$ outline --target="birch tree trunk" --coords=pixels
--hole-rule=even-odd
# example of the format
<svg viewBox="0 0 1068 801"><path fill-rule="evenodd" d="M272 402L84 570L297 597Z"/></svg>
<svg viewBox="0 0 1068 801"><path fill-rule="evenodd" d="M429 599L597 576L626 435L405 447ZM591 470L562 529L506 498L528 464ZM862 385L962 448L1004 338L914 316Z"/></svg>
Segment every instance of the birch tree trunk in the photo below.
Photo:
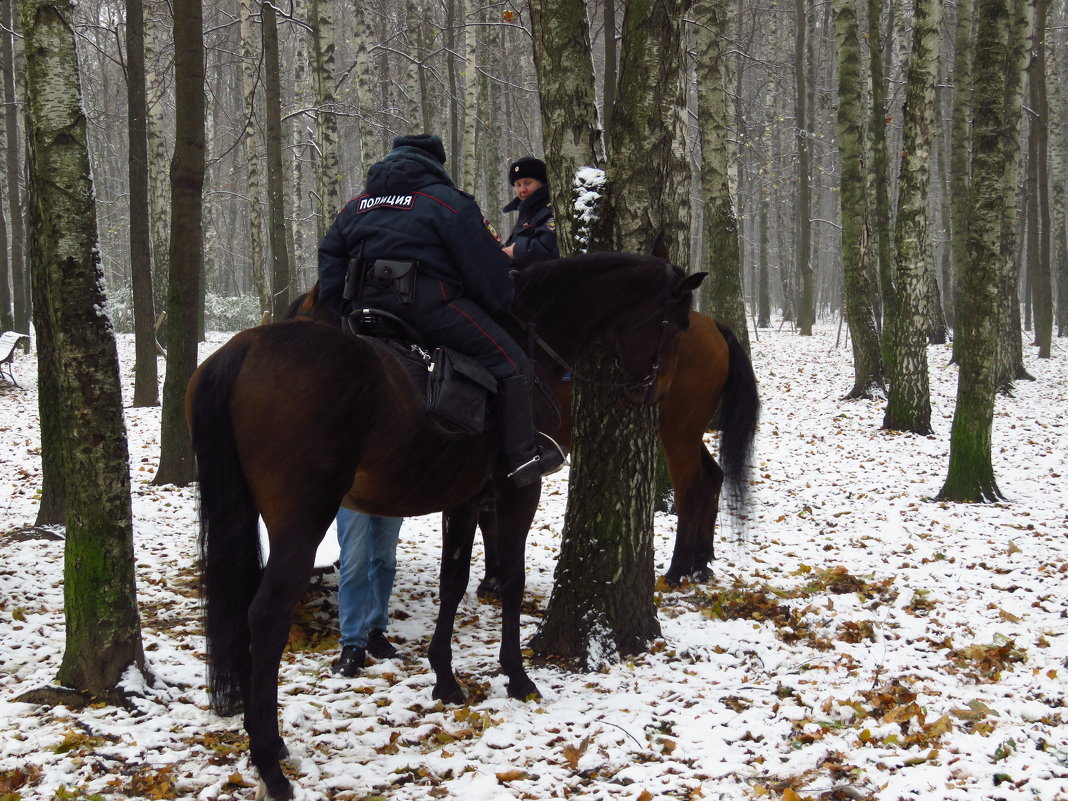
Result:
<svg viewBox="0 0 1068 801"><path fill-rule="evenodd" d="M372 164L380 157L373 130L369 122L371 113L374 108L373 91L373 77L368 50L369 44L372 40L372 27L366 13L366 3L359 0L353 4L353 22L355 30L356 48L355 76L362 119L358 124L360 148L360 181L362 182Z"/></svg>
<svg viewBox="0 0 1068 801"><path fill-rule="evenodd" d="M904 135L895 240L896 252L893 286L895 313L889 324L892 356L888 365L889 392L883 428L931 434L931 414L926 350L927 314L927 293L930 264L927 209L934 102L938 53L938 33L941 21L941 0L916 0L913 24L913 45L908 68L904 114Z"/></svg>
<svg viewBox="0 0 1068 801"><path fill-rule="evenodd" d="M262 2L261 7L264 62L264 83L265 87L268 218L268 230L271 253L271 268L272 315L274 320L282 320L294 295L291 284L289 255L286 242L284 176L282 153L281 96L278 35L276 12L272 2Z"/></svg>
<svg viewBox="0 0 1068 801"><path fill-rule="evenodd" d="M640 652L660 631L653 599L654 575L652 533L656 407L631 404L611 389L580 382L576 388L570 494L562 547L553 590L542 624L531 644L537 654L554 654L577 661L590 670L616 655ZM680 170L677 143L684 139L677 127L682 124L682 18L688 3L678 0L660 2L634 0L626 6L619 87L609 148L608 187L598 228L603 246L647 254L660 232L671 242L688 235L684 209L679 208L679 186L689 178L689 169ZM565 45L589 41L588 30L570 30L560 22L565 18L585 28L585 17L574 4L537 2L536 39L545 49L539 56L564 59L574 54L574 64L585 64L585 55ZM575 369L598 378L618 375L611 356L596 350ZM549 108L542 123L549 139L557 135L549 121L565 110ZM594 111L573 108L571 114L593 120ZM539 66L539 77L549 77Z"/></svg>
<svg viewBox="0 0 1068 801"><path fill-rule="evenodd" d="M7 202L10 218L9 236L10 250L12 310L12 325L15 331L28 333L31 313L30 291L25 254L24 206L19 188L19 155L22 151L19 138L19 119L15 83L14 17L12 10L13 0L0 0L0 70L3 82L5 137L6 147L5 172L7 187Z"/></svg>
<svg viewBox="0 0 1068 801"><path fill-rule="evenodd" d="M1004 214L1004 188L1005 160L1015 160L1015 145L1003 134L1007 127L1016 127L1006 93L1006 75L1013 70L1009 49L1010 14L1007 0L977 0L978 24L975 65L973 154L972 163L973 188L970 201L967 257L958 271L959 312L958 317L958 358L960 366L956 406L951 433L948 477L938 497L942 500L968 502L993 501L1002 498L994 478L991 455L991 437L996 385L995 364L995 341L999 334L996 314Z"/></svg>
<svg viewBox="0 0 1068 801"><path fill-rule="evenodd" d="M1032 276L1035 338L1039 358L1050 358L1053 332L1053 301L1049 196L1049 174L1047 163L1049 148L1049 106L1046 83L1046 51L1048 0L1035 0L1035 18L1028 78L1030 95L1031 127L1033 178L1029 185L1034 205L1032 221L1036 243L1036 258L1029 262L1028 269Z"/></svg>
<svg viewBox="0 0 1068 801"><path fill-rule="evenodd" d="M57 679L62 685L106 701L120 700L118 684L127 667L144 665L135 589L129 468L117 354L110 320L99 312L106 307L97 241L95 205L75 43L71 2L22 1L21 14L26 50L33 264L41 279L34 282L41 291L35 302L39 317L51 331L54 353L41 355L55 364L59 391L57 408L41 407L41 417L57 414L64 429L67 526L64 562L65 649Z"/></svg>
<svg viewBox="0 0 1068 801"><path fill-rule="evenodd" d="M176 115L175 148L171 169L170 277L167 298L168 338L167 368L163 391L160 466L152 483L185 486L195 480L193 455L184 413L185 390L197 363L198 336L203 258L202 197L205 169L205 74L201 0L174 0L175 92Z"/></svg>
<svg viewBox="0 0 1068 801"><path fill-rule="evenodd" d="M738 224L730 189L727 140L728 118L725 66L727 54L725 31L726 11L716 0L697 0L693 13L696 26L698 120L701 146L701 189L704 202L703 226L704 230L702 262L710 272L703 289L707 313L730 327L748 353L749 342L742 282Z"/></svg>
<svg viewBox="0 0 1068 801"><path fill-rule="evenodd" d="M150 225L147 108L144 61L144 33L143 6L140 0L126 0L126 26L130 209L130 244L135 336L135 381L133 403L135 407L156 406L159 402L159 384L154 319Z"/></svg>
<svg viewBox="0 0 1068 801"><path fill-rule="evenodd" d="M305 244L308 229L306 213L314 219L317 215L315 207L306 205L304 165L308 154L312 148L307 108L310 102L311 91L307 75L309 35L302 29L298 29L295 34L293 61L293 104L297 111L291 130L291 148L293 156L291 164L292 185L290 238L292 242L294 281L301 288L310 286L316 280L317 274L312 264L313 247ZM298 20L307 18L307 7L304 0L294 0L293 14Z"/></svg>
<svg viewBox="0 0 1068 801"><path fill-rule="evenodd" d="M881 327L884 370L892 358L886 329L888 322L896 313L893 286L893 226L890 193L891 181L887 142L886 93L884 85L883 54L884 39L881 32L881 0L868 0L868 61L871 78L872 110L870 127L874 198L872 232L877 259L882 309Z"/></svg>
<svg viewBox="0 0 1068 801"><path fill-rule="evenodd" d="M811 204L809 131L808 88L807 84L806 45L808 26L806 0L795 0L795 42L794 59L797 162L797 244L796 248L797 272L801 282L797 319L801 335L812 335L815 311L814 280L811 259Z"/></svg>
<svg viewBox="0 0 1068 801"><path fill-rule="evenodd" d="M953 90L952 133L950 140L951 248L953 274L957 275L967 256L971 154L972 83L974 48L974 0L958 0L954 60L951 75ZM959 314L959 294L954 295L954 328ZM959 340L954 337L954 354Z"/></svg>
<svg viewBox="0 0 1068 801"><path fill-rule="evenodd" d="M453 174L461 184L460 188L471 194L476 194L476 184L477 162L475 145L476 141L476 123L479 110L478 101L477 54L478 27L474 23L478 22L478 4L473 0L463 0L463 33L464 93L463 116L463 145L462 154L458 151L452 155L461 163L454 165Z"/></svg>
<svg viewBox="0 0 1068 801"><path fill-rule="evenodd" d="M256 50L251 18L252 0L240 0L241 73L244 102L244 128L241 139L244 146L247 181L249 221L248 251L252 282L260 302L260 312L272 309L271 290L266 271L266 264L263 255L263 223L258 114L256 96L259 83L259 54Z"/></svg>
<svg viewBox="0 0 1068 801"><path fill-rule="evenodd" d="M165 309L168 283L169 233L169 190L168 175L164 167L171 159L165 132L170 124L166 106L170 82L169 67L172 55L168 43L172 39L170 6L161 0L148 0L144 3L145 19L145 53L148 114L149 189L154 301L155 309Z"/></svg>
<svg viewBox="0 0 1068 801"><path fill-rule="evenodd" d="M331 11L333 7L329 0L311 0L309 8L312 18L317 118L317 143L319 154L317 177L318 215L317 236L321 239L341 208L340 190L341 177L337 146L337 106L334 90L335 35L333 17Z"/></svg>
<svg viewBox="0 0 1068 801"><path fill-rule="evenodd" d="M581 0L532 0L530 4L534 45L534 61L538 78L541 103L543 144L561 256L586 251L585 244L577 238L583 222L576 208L576 173L583 167L602 168L604 164L603 143L598 125L594 91L594 74L585 2Z"/></svg>
<svg viewBox="0 0 1068 801"><path fill-rule="evenodd" d="M838 49L838 130L841 170L840 190L842 229L842 250L846 315L852 341L854 368L854 384L847 398L869 398L883 393L882 370L879 336L873 304L875 275L868 257L873 252L869 246L870 217L863 169L863 99L860 69L860 47L856 13L856 0L834 0L835 26Z"/></svg>
<svg viewBox="0 0 1068 801"><path fill-rule="evenodd" d="M1051 27L1054 44L1051 49L1052 56L1050 70L1058 78L1049 82L1053 87L1053 113L1062 123L1054 128L1051 140L1052 219L1054 266L1057 287L1056 314L1058 323L1057 332L1058 337L1068 336L1068 221L1066 211L1068 200L1068 110L1068 35L1063 27L1056 31ZM1065 0L1060 0L1058 11L1062 20L1065 15Z"/></svg>
<svg viewBox="0 0 1068 801"><path fill-rule="evenodd" d="M1019 287L1019 215L1017 204L1023 153L1020 147L1024 91L1033 16L1031 0L1009 0L1008 5L1011 20L1009 32L1009 61L1007 66L1005 124L1002 134L1006 138L1004 169L1001 185L1003 194L1003 213L998 304L998 324L996 382L1000 392L1011 394L1014 381L1031 378L1023 366Z"/></svg>

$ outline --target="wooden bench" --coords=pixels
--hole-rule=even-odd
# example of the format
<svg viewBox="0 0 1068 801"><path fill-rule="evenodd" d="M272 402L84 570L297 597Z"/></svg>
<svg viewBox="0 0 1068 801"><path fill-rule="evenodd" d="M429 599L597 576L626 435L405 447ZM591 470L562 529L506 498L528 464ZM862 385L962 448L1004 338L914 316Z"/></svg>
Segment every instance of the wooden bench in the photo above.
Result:
<svg viewBox="0 0 1068 801"><path fill-rule="evenodd" d="M30 339L27 335L12 331L6 331L0 337L0 378L5 378L11 382L14 386L19 387L13 375L12 368L15 349L21 339Z"/></svg>

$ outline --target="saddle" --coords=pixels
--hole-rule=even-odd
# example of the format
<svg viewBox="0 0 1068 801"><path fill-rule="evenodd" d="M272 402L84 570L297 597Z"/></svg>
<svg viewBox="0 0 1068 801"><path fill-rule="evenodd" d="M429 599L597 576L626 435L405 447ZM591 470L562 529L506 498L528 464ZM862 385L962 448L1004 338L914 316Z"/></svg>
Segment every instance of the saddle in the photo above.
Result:
<svg viewBox="0 0 1068 801"><path fill-rule="evenodd" d="M440 428L449 433L478 434L486 430L491 407L489 396L497 393L497 380L483 366L466 355L445 347L428 348L419 332L403 319L385 310L364 307L355 309L343 320L343 330L352 335L370 337L380 341L402 364L424 396L428 415Z"/></svg>

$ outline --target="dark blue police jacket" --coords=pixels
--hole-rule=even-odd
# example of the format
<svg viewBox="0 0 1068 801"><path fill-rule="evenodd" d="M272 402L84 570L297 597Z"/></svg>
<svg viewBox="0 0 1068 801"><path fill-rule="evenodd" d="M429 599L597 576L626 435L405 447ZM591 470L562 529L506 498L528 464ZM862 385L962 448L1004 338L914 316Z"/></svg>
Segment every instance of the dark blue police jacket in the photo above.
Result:
<svg viewBox="0 0 1068 801"><path fill-rule="evenodd" d="M550 204L548 185L543 185L521 201L517 196L501 210L506 213L518 210L517 220L505 244L514 245L513 258L521 267L531 263L559 257L554 215Z"/></svg>
<svg viewBox="0 0 1068 801"><path fill-rule="evenodd" d="M349 259L361 253L367 263L376 259L417 260L420 287L427 284L426 278L441 282L443 298L466 294L494 317L509 310L514 295L509 261L472 196L458 190L441 164L418 148L402 145L369 169L364 193L350 200L335 220L319 245L319 300L340 310Z"/></svg>

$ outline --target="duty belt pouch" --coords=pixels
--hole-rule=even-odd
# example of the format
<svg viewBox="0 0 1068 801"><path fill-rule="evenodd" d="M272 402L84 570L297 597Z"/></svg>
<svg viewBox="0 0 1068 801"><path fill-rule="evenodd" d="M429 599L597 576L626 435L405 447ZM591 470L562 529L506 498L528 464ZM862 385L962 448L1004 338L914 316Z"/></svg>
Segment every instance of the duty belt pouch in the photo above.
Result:
<svg viewBox="0 0 1068 801"><path fill-rule="evenodd" d="M350 301L356 299L361 295L363 286L363 281L365 273L365 265L362 258L363 248L363 242L361 241L356 255L349 259L343 293L343 298Z"/></svg>
<svg viewBox="0 0 1068 801"><path fill-rule="evenodd" d="M417 276L418 261L406 261L383 259L376 259L370 269L371 278L377 283L390 285L400 301L404 305L409 305L413 303L415 298L415 284Z"/></svg>
<svg viewBox="0 0 1068 801"><path fill-rule="evenodd" d="M478 434L485 430L487 402L487 394L496 393L497 385L496 379L479 363L455 351L444 348L435 348L427 386L426 402L427 412L445 430L457 433Z"/></svg>

